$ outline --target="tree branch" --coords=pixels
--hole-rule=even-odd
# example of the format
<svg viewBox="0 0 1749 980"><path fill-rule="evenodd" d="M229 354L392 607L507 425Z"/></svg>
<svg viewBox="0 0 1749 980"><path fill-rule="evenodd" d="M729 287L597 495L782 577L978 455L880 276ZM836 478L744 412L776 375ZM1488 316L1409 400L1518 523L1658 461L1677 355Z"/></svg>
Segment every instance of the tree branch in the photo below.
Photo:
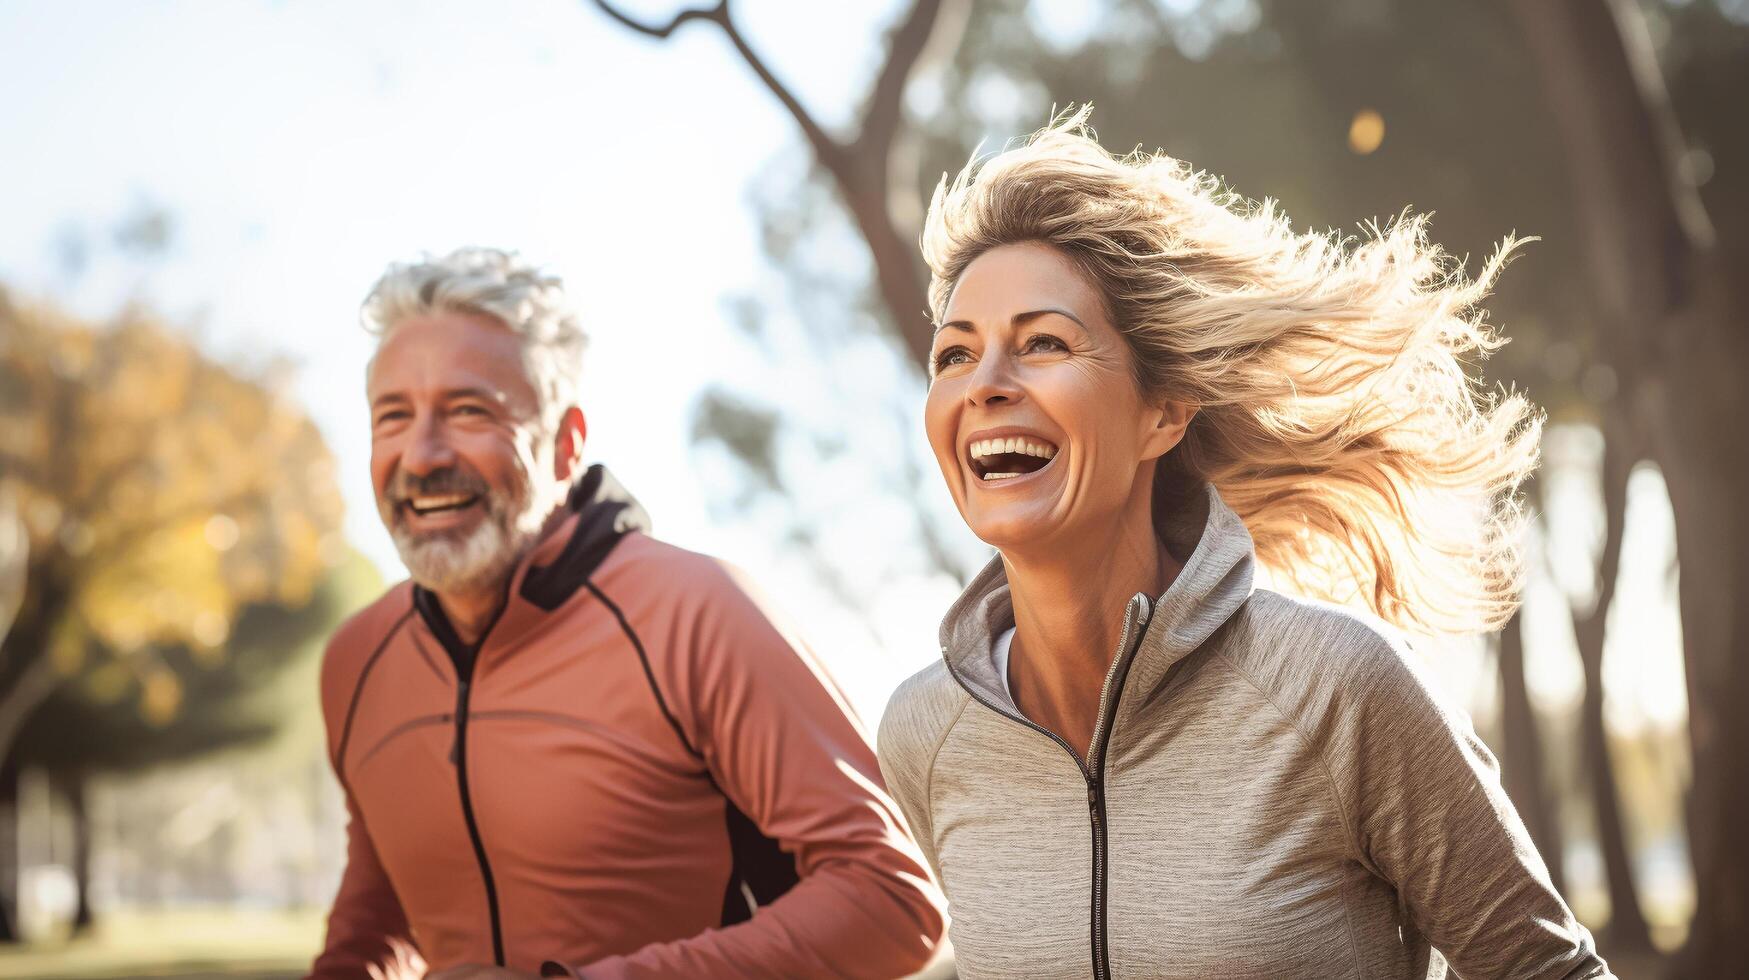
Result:
<svg viewBox="0 0 1749 980"><path fill-rule="evenodd" d="M688 21L707 20L717 24L761 82L786 109L801 129L820 162L835 173L844 166L847 156L845 147L827 133L787 87L775 76L749 44L734 23L727 0L722 0L713 8L690 8L679 13L666 25L659 27L643 24L618 10L605 0L593 0L596 6L617 22L641 34L663 40Z"/></svg>
<svg viewBox="0 0 1749 980"><path fill-rule="evenodd" d="M943 0L916 0L906 17L892 31L888 57L875 82L864 108L860 130L852 145L852 157L860 157L867 151L884 156L890 151L903 117L903 95L908 82L932 42L942 43L936 31L938 21L942 21ZM961 0L949 0L954 20L963 20L962 14L966 6Z"/></svg>
<svg viewBox="0 0 1749 980"><path fill-rule="evenodd" d="M656 39L665 40L680 27L691 20L711 20L722 24L727 18L727 0L722 0L713 8L690 8L682 10L662 26L652 26L636 20L603 0L594 0L596 6L618 23L636 32Z"/></svg>
<svg viewBox="0 0 1749 980"><path fill-rule="evenodd" d="M42 653L26 666L0 698L0 760L5 760L21 727L62 681L51 655Z"/></svg>

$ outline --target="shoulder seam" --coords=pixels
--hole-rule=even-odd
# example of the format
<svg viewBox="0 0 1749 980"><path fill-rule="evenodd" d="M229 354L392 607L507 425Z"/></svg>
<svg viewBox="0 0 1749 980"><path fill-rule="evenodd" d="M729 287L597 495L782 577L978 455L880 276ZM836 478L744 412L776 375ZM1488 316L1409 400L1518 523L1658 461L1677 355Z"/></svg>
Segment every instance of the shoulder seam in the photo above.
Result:
<svg viewBox="0 0 1749 980"><path fill-rule="evenodd" d="M1262 697L1278 714L1282 719L1287 721L1304 747L1309 750L1313 748L1311 740L1304 731L1298 717L1282 708L1275 698L1252 678L1226 651L1222 649L1216 657L1227 665L1229 669ZM1337 805L1351 847L1357 852L1355 856L1359 859L1359 831L1348 804L1336 784L1330 766L1322 751L1312 751L1313 755Z"/></svg>
<svg viewBox="0 0 1749 980"><path fill-rule="evenodd" d="M367 659L355 683L334 755L331 761L338 781L349 795L350 789L343 767L345 755L363 688L368 677L377 662L387 649L389 642L414 614L414 608L410 602L408 609L390 626Z"/></svg>
<svg viewBox="0 0 1749 980"><path fill-rule="evenodd" d="M925 786L924 809L930 819L930 851L934 853L933 778L936 768L936 761L948 735L957 724L971 700L970 696L962 690L955 690L961 703L936 737L929 756L925 772L926 779Z"/></svg>
<svg viewBox="0 0 1749 980"><path fill-rule="evenodd" d="M1321 750L1313 753L1328 788L1337 805L1349 846L1355 858L1366 868L1371 864L1360 851L1358 827L1349 811L1349 807L1339 790L1328 762ZM1290 726L1305 748L1312 750L1311 742L1301 727L1299 718L1283 709L1273 696L1244 671L1229 654L1227 649L1221 649L1217 656L1229 669L1262 697ZM1347 895L1347 883L1344 879L1339 890L1342 902L1351 953L1364 972L1364 960L1360 955Z"/></svg>

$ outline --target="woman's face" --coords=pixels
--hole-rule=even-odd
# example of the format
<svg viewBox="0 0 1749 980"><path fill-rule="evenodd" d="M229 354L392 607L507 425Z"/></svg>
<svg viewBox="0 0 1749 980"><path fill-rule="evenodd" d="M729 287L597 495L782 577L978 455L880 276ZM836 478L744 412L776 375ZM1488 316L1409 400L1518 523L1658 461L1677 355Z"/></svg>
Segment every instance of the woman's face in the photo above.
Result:
<svg viewBox="0 0 1749 980"><path fill-rule="evenodd" d="M1038 545L1115 529L1139 494L1145 507L1155 460L1179 441L1193 409L1176 403L1144 398L1134 380L1131 351L1106 314L1098 292L1063 253L1044 244L1026 243L995 248L970 263L952 293L932 346L933 375L924 415L929 440L962 517L982 540L1000 549Z"/></svg>

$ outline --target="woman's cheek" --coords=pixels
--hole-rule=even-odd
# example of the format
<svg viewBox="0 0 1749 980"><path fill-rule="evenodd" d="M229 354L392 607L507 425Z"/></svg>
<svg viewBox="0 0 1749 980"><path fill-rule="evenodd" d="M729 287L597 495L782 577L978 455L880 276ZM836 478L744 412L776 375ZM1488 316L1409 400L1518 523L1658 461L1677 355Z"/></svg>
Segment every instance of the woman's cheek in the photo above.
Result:
<svg viewBox="0 0 1749 980"><path fill-rule="evenodd" d="M951 406L954 396L947 389L951 383L937 379L930 387L925 406L925 435L950 487L954 485L952 466L956 464L956 454L953 447L955 439L955 418Z"/></svg>

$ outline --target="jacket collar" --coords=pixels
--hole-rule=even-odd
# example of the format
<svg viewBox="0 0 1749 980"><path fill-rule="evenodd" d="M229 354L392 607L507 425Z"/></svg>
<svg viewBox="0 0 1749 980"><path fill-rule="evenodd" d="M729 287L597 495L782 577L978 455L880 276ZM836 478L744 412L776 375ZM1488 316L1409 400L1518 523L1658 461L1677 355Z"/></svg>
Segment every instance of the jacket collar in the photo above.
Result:
<svg viewBox="0 0 1749 980"><path fill-rule="evenodd" d="M1210 484L1201 495L1190 495L1188 506L1176 513L1155 512L1155 530L1172 554L1185 557L1183 568L1166 591L1151 603L1140 593L1122 611L1127 637L1140 619L1146 622L1139 644L1132 637L1120 655L1134 651L1124 684L1124 702L1147 694L1165 681L1168 670L1200 646L1236 613L1253 591L1254 557L1252 539L1242 522ZM973 693L989 703L1014 708L991 653L993 639L1015 623L1005 568L998 554L973 579L945 615L939 632L943 655L952 674ZM1122 677L1127 671L1118 669L1112 675Z"/></svg>
<svg viewBox="0 0 1749 980"><path fill-rule="evenodd" d="M509 596L498 618L472 649L460 641L433 593L420 586L414 586L414 603L429 628L464 673L470 671L477 651L504 646L537 624L543 615L557 609L581 588L625 535L635 532L648 533L652 525L646 511L602 464L591 465L568 493L562 516L515 568L508 586Z"/></svg>

